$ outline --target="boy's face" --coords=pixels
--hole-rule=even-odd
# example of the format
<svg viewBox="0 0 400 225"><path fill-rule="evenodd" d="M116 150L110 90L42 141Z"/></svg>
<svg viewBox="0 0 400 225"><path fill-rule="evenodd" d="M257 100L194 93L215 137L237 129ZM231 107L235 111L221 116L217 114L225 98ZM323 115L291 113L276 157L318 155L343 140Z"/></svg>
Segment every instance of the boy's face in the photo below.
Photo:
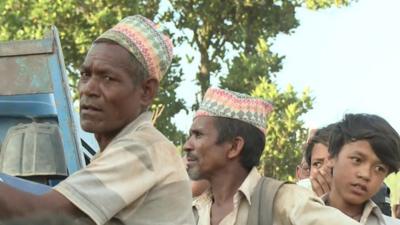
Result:
<svg viewBox="0 0 400 225"><path fill-rule="evenodd" d="M344 145L338 155L332 159L333 167L333 178L332 189L330 197L333 198L339 198L344 204L353 205L360 205L372 197L379 189L384 179L388 173L388 166L384 164L380 160L376 155L370 145L366 140L360 140L348 143Z"/></svg>
<svg viewBox="0 0 400 225"><path fill-rule="evenodd" d="M311 159L310 174L312 177L316 177L318 173L318 170L324 166L327 162L329 157L328 147L320 143L316 143L313 148L312 151L311 155Z"/></svg>

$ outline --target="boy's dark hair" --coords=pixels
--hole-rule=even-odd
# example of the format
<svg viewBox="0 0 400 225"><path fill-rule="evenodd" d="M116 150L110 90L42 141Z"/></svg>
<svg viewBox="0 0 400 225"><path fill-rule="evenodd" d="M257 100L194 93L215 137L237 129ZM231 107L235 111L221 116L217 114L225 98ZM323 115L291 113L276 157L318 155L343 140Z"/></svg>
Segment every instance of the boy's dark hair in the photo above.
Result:
<svg viewBox="0 0 400 225"><path fill-rule="evenodd" d="M305 151L304 154L306 161L309 166L311 166L312 151L315 145L319 143L327 147L328 147L329 143L330 132L331 132L335 125L336 124L330 124L330 125L323 127L317 130L307 143L305 147Z"/></svg>
<svg viewBox="0 0 400 225"><path fill-rule="evenodd" d="M249 171L255 166L259 164L261 154L264 149L265 145L265 135L261 130L254 126L250 124L236 119L221 117L214 117L214 124L218 132L217 144L223 143L227 141L230 141L239 136L243 138L245 143L244 144L243 149L240 155L240 161L243 167Z"/></svg>
<svg viewBox="0 0 400 225"><path fill-rule="evenodd" d="M328 149L332 158L338 155L344 145L348 143L360 140L367 140L374 152L381 161L389 167L389 173L391 173L399 170L400 166L400 139L399 135L393 127L384 119L376 115L366 114L346 114L343 120L337 123L334 129L332 130Z"/></svg>

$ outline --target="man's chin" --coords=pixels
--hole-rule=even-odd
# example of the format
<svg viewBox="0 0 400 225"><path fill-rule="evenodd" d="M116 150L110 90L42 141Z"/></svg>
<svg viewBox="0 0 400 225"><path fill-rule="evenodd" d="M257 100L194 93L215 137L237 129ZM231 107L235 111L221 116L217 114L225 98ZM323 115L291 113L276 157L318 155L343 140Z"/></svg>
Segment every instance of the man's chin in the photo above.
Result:
<svg viewBox="0 0 400 225"><path fill-rule="evenodd" d="M188 175L189 175L190 179L195 181L197 180L201 180L203 179L200 174L198 170L193 169L189 168L187 171Z"/></svg>
<svg viewBox="0 0 400 225"><path fill-rule="evenodd" d="M96 126L91 122L85 122L81 121L81 126L82 130L86 131L84 132L92 133L96 133L97 129L98 130L97 126Z"/></svg>

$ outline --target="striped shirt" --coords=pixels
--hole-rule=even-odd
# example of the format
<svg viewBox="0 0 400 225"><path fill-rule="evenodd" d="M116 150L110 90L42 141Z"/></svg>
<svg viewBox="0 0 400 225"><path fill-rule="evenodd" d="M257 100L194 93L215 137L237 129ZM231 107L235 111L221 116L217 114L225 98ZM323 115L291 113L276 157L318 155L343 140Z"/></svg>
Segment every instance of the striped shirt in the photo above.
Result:
<svg viewBox="0 0 400 225"><path fill-rule="evenodd" d="M97 155L88 166L72 175L55 187L55 190L61 193L86 214L97 224L156 225L194 225L193 215L191 209L191 200L190 183L182 161L178 155L175 146L164 137L151 123L151 113L147 112L142 114L135 120L126 126L109 144L105 149Z"/></svg>

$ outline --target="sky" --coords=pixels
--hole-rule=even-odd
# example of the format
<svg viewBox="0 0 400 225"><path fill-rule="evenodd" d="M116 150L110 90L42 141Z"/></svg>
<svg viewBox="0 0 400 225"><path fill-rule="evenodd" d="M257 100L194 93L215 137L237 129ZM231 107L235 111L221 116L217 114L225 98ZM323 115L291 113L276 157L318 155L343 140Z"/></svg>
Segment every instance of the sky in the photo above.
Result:
<svg viewBox="0 0 400 225"><path fill-rule="evenodd" d="M272 50L285 57L282 70L276 74L276 81L282 90L290 83L300 93L307 87L311 89L311 94L314 98L313 109L304 115L303 119L307 127L314 128L326 125L339 120L347 113L370 113L379 115L387 120L396 130L400 133L400 108L398 99L400 95L400 13L400 0L360 0L347 7L315 11L304 9L297 10L296 16L299 20L300 24L291 35L279 35L273 42ZM193 93L199 89L194 84L195 72L198 66L194 64L184 67L185 80L177 91L178 96L184 98L189 108L194 101ZM190 127L193 114L179 113L174 119L179 129L187 132ZM188 51L186 46L181 46L177 51ZM214 78L213 85L218 85Z"/></svg>

